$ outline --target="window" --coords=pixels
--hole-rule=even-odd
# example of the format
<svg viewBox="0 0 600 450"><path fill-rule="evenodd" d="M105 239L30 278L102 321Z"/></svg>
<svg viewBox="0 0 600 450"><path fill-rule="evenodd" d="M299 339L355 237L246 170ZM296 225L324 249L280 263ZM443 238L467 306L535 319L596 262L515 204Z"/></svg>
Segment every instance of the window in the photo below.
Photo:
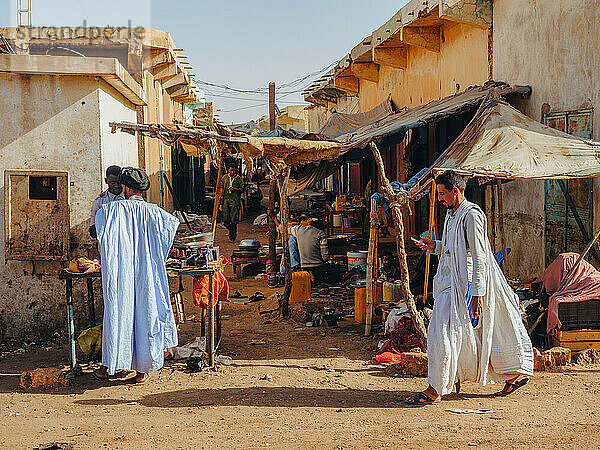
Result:
<svg viewBox="0 0 600 450"><path fill-rule="evenodd" d="M29 200L57 200L57 177L53 176L29 176Z"/></svg>

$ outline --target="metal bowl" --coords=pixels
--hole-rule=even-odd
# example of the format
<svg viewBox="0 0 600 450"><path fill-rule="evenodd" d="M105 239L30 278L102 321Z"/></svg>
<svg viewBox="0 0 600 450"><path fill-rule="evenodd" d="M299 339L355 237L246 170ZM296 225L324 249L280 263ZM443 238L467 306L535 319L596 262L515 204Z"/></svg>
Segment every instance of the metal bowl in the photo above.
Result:
<svg viewBox="0 0 600 450"><path fill-rule="evenodd" d="M260 248L260 242L256 240L250 239L242 239L239 244L239 248L242 249L251 248L256 249Z"/></svg>

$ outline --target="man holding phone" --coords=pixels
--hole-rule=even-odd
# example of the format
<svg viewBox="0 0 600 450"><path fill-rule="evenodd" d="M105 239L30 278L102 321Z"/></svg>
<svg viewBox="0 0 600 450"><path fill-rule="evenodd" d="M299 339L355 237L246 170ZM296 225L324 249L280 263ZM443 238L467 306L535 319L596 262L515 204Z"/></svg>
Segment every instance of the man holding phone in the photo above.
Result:
<svg viewBox="0 0 600 450"><path fill-rule="evenodd" d="M452 171L447 171L436 178L438 200L448 209L441 241L423 238L415 243L422 249L441 256L433 284L434 307L428 330L428 388L405 401L410 405L419 406L440 401L443 395L451 393L454 385L460 386L461 381L476 381L483 385L505 381L505 386L499 395L507 395L527 383L527 378L517 381L520 375L533 375L533 351L530 339L520 317L517 297L510 287L495 260L487 236L487 221L484 213L477 205L466 200L464 194L466 178Z"/></svg>

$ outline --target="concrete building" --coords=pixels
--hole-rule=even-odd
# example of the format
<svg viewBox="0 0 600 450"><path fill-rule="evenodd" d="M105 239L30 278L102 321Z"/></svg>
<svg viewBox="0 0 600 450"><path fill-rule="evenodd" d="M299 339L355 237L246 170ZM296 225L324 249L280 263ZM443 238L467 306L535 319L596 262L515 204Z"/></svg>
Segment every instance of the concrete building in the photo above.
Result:
<svg viewBox="0 0 600 450"><path fill-rule="evenodd" d="M600 141L600 40L595 30L600 19L600 2L594 0L582 3L569 0L563 1L496 0L494 4L493 77L513 84L529 84L532 88L531 95L516 102L516 106L528 116L569 133ZM566 213L565 199L555 182L528 182L517 181L505 184L505 225L508 244L519 258L509 258L508 271L511 276L529 277L538 274L563 250L581 251L586 243L571 213ZM567 186L590 237L600 227L600 180L570 180ZM568 217L568 234L564 234L565 217Z"/></svg>
<svg viewBox="0 0 600 450"><path fill-rule="evenodd" d="M97 256L96 243L88 235L90 204L106 187L103 180L106 167L113 164L145 168L151 178L148 200L157 203L163 202L167 211L172 209L172 200L166 189L161 189L160 168L171 178L173 156L177 151L159 145L156 140L139 138L122 133L112 134L108 122L166 123L182 119L182 104L197 101L197 91L181 58L168 33L154 30L45 28L0 28L14 54L0 54L0 111L4 125L0 131L0 190L4 200L0 209L0 220L5 231L0 238L0 339L33 340L46 337L66 327L64 282L59 281L58 273L67 260L79 256ZM77 330L88 325L82 286L78 286L74 294ZM101 311L101 289L98 285L97 311Z"/></svg>
<svg viewBox="0 0 600 450"><path fill-rule="evenodd" d="M531 87L531 95L510 97L510 102L530 117L572 134L599 141L600 99L600 42L592 32L599 17L597 1L590 1L584 5L570 1L486 0L475 2L460 0L412 0L383 25L349 51L332 70L313 83L303 95L313 105L307 109L309 132L317 132L333 112L352 114L369 111L389 97L396 109L410 109L492 80ZM515 181L506 184L504 191L504 220L507 245L513 252L506 265L508 276L525 278L538 275L561 251L581 251L586 242L556 182L536 182ZM403 142L382 144L382 154L390 179L403 181L420 167L429 165L465 127L475 111L468 111L452 119L413 128ZM568 182L568 188L588 236L600 228L600 182L596 180L573 180ZM421 231L426 213L425 203L416 206L410 227L414 231ZM477 193L477 200L489 208L491 188ZM372 177L370 164L365 160L360 173L362 183ZM343 170L341 186L352 185L344 177L359 176L359 171Z"/></svg>
<svg viewBox="0 0 600 450"><path fill-rule="evenodd" d="M307 121L307 116L306 105L290 105L281 109L280 114L276 116L276 127L280 127L285 130L289 130L291 129L302 132L307 132L308 128ZM263 130L269 130L270 126L269 117L265 115L258 120L258 126Z"/></svg>

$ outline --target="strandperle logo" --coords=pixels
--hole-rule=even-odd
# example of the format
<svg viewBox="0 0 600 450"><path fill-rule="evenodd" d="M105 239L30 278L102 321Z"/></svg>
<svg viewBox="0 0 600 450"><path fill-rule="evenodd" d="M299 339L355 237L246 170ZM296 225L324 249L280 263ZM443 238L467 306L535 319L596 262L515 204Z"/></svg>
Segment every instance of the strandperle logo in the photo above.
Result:
<svg viewBox="0 0 600 450"><path fill-rule="evenodd" d="M113 26L97 27L87 27L87 22L83 21L83 26L69 27L51 27L47 26L37 27L24 27L26 26L17 27L17 39L23 40L34 39L54 39L58 40L67 39L86 38L91 40L100 38L121 39L141 39L145 38L146 28L141 26L133 27L130 19L127 27L117 27Z"/></svg>

